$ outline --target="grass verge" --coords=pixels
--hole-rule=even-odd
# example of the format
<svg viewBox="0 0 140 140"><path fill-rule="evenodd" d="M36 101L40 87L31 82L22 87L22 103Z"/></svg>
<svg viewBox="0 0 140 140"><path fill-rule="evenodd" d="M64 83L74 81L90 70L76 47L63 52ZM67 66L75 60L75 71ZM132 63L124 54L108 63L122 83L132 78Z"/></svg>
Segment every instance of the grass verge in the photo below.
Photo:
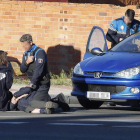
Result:
<svg viewBox="0 0 140 140"><path fill-rule="evenodd" d="M60 74L61 75L58 75L50 73L51 79L51 85L59 85L63 86L61 85L72 87L71 76L72 78L73 69L71 69L69 73L66 73L63 69ZM27 79L28 80L21 78L20 78L17 76L18 77L14 77L14 84L25 84L27 85L31 82Z"/></svg>

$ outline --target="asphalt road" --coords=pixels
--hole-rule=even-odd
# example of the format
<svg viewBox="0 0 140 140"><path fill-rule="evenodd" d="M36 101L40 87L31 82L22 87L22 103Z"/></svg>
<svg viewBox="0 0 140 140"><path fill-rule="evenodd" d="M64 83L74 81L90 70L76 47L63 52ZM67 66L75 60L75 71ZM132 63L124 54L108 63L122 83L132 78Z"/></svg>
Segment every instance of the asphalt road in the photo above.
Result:
<svg viewBox="0 0 140 140"><path fill-rule="evenodd" d="M83 109L80 105L71 105L71 112L62 112L59 108L55 114L48 115L40 114L28 114L24 112L0 112L0 140L58 140L56 139L63 140L127 140L140 140L140 109L132 109L128 107L106 107L104 104L100 109L94 110L87 110Z"/></svg>

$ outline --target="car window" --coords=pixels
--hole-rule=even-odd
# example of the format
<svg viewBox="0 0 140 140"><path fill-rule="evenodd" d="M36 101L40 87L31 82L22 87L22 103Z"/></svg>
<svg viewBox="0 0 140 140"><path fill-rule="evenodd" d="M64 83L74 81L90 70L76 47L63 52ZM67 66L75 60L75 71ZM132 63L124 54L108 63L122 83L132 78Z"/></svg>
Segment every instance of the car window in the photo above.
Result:
<svg viewBox="0 0 140 140"><path fill-rule="evenodd" d="M121 52L133 52L140 53L140 34L139 33L134 35L133 35L127 38L115 46L114 45L114 49L113 47L110 51Z"/></svg>
<svg viewBox="0 0 140 140"><path fill-rule="evenodd" d="M88 50L90 50L96 47L99 48L103 51L104 51L105 47L105 41L102 31L100 29L96 28L96 30L95 28L90 38L88 46Z"/></svg>

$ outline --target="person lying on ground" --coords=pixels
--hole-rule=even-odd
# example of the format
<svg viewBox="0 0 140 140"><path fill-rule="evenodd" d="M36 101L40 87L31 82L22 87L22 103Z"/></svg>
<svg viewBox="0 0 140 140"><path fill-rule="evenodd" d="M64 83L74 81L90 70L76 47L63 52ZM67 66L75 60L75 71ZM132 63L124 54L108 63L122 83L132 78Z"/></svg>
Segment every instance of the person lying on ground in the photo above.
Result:
<svg viewBox="0 0 140 140"><path fill-rule="evenodd" d="M69 111L70 109L67 103L66 102L65 97L62 93L57 95L56 97L52 99L48 97L47 101L44 101L32 100L35 95L36 95L37 91L34 91L32 88L28 87L24 87L23 89L22 87L19 91L15 92L11 101L10 108L11 111L16 110L24 111L30 113L38 113L47 114L51 114L54 110L55 109L59 107L61 107L63 111ZM31 110L33 111L30 111Z"/></svg>

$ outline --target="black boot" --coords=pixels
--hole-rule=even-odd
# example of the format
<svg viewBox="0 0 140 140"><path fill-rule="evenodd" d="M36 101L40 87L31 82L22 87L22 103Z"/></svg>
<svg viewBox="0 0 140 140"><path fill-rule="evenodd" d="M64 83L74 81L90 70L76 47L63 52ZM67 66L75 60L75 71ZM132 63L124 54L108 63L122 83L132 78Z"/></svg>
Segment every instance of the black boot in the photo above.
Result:
<svg viewBox="0 0 140 140"><path fill-rule="evenodd" d="M59 107L58 103L52 102L53 101L48 101L47 103L46 101L45 108L43 114L51 114L55 111L53 110Z"/></svg>
<svg viewBox="0 0 140 140"><path fill-rule="evenodd" d="M70 111L70 108L65 99L65 97L63 93L58 94L54 99L51 100L59 104L59 107L61 107L63 111L66 111L64 112L69 111Z"/></svg>
<svg viewBox="0 0 140 140"><path fill-rule="evenodd" d="M48 101L47 103L46 101L45 108L52 109L53 108L54 109L59 107L58 103L50 101Z"/></svg>
<svg viewBox="0 0 140 140"><path fill-rule="evenodd" d="M55 111L54 110L52 107L51 109L45 108L43 112L43 114L51 114Z"/></svg>

